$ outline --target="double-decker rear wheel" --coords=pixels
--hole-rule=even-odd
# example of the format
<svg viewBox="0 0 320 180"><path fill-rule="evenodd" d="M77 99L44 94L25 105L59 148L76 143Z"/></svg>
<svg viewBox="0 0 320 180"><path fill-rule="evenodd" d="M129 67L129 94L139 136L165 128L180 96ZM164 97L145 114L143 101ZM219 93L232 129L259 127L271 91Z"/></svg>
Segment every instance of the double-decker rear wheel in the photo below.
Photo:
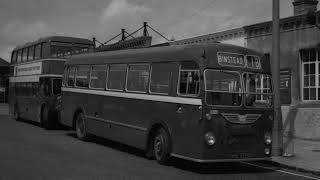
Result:
<svg viewBox="0 0 320 180"><path fill-rule="evenodd" d="M78 139L85 141L89 139L89 134L87 132L86 122L85 117L83 113L79 113L76 118L76 123L75 121L76 128L76 132Z"/></svg>
<svg viewBox="0 0 320 180"><path fill-rule="evenodd" d="M159 128L156 132L154 139L153 145L155 157L159 164L168 164L170 159L170 141L169 136L166 130L162 128Z"/></svg>

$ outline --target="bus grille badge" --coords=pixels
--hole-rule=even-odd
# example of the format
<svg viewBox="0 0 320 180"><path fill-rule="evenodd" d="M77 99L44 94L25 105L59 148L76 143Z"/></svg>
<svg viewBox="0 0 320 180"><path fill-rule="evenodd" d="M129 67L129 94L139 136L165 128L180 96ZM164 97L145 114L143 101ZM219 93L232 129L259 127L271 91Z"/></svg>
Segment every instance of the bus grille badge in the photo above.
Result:
<svg viewBox="0 0 320 180"><path fill-rule="evenodd" d="M238 118L239 118L239 122L242 123L246 122L246 115L239 115Z"/></svg>

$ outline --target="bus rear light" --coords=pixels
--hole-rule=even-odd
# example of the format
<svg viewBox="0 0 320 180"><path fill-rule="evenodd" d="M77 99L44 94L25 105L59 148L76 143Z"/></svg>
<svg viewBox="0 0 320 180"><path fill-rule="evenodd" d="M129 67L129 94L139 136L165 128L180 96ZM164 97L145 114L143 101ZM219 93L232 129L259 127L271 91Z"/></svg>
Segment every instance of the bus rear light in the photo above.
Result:
<svg viewBox="0 0 320 180"><path fill-rule="evenodd" d="M272 138L270 133L268 131L266 134L265 132L264 138L265 144L270 145L272 142Z"/></svg>
<svg viewBox="0 0 320 180"><path fill-rule="evenodd" d="M206 143L210 146L214 145L216 143L216 139L213 133L211 132L209 132L205 134L205 139Z"/></svg>
<svg viewBox="0 0 320 180"><path fill-rule="evenodd" d="M210 113L206 113L206 115L205 115L207 120L211 120L212 118L211 114Z"/></svg>

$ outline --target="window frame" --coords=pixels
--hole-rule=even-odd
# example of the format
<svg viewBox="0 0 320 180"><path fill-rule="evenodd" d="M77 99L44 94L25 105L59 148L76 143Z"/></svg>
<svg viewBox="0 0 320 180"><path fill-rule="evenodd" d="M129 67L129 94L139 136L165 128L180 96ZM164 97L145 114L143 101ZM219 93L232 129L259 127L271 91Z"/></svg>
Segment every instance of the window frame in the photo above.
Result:
<svg viewBox="0 0 320 180"><path fill-rule="evenodd" d="M88 89L89 88L90 74L91 76L90 72L91 74L91 66L89 65L78 65L77 64L76 69L75 78L74 76L75 80L74 87L84 89ZM86 87L81 86L77 86L77 78L79 67L79 66L82 67L80 66L85 66L89 67L89 78L87 78L88 84L88 86Z"/></svg>
<svg viewBox="0 0 320 180"><path fill-rule="evenodd" d="M66 85L66 87L75 87L75 81L76 83L75 78L77 71L77 67L75 66L69 66L67 71L67 75L66 82L67 80ZM76 70L74 70L73 81L73 85L69 85L69 77L70 69L72 69L72 68Z"/></svg>
<svg viewBox="0 0 320 180"><path fill-rule="evenodd" d="M206 80L206 73L205 73L207 70L218 71L216 72L221 72L221 69L208 69L208 68L204 70L204 87L205 95L204 94L205 103L207 106L214 107L229 107L236 108L234 107L238 108L243 106L244 104L244 100L243 95L244 93L243 86L244 88L243 79L241 72L233 70L223 70L223 72L230 72L238 74L240 82L241 90L237 93L241 94L241 104L238 106L221 105L211 105L207 103L207 92L206 94L207 90L206 85L207 84L205 80ZM230 92L222 91L210 91L213 92L224 93L228 93Z"/></svg>
<svg viewBox="0 0 320 180"><path fill-rule="evenodd" d="M125 87L127 82L128 68L128 64L122 63L115 63L113 64L108 64L108 69L107 73L108 75L106 81L106 85L105 89L108 90L112 91L123 92L125 91ZM125 77L124 88L120 90L121 89L116 89L108 88L108 83L110 75L110 69L112 68L109 68L113 65L125 65L126 73Z"/></svg>
<svg viewBox="0 0 320 180"><path fill-rule="evenodd" d="M320 66L320 51L316 48L311 48L307 49L301 49L299 52L299 56L301 69L300 80L301 78L300 92L301 98L300 98L302 102L320 102L320 76ZM304 78L305 74L304 65L306 65L306 64L310 65L311 64L315 64L315 86L310 86L310 76L309 79L309 85L307 86L304 85L305 81ZM303 51L307 51L308 53L308 61L306 62L303 61L302 57L302 53ZM314 88L316 92L315 97L314 101L310 99L310 89L312 89ZM309 96L307 100L304 99L304 90L306 87L309 91ZM315 51L315 60L313 61L311 61L311 57L310 53L312 49L313 50ZM314 75L309 73L308 75Z"/></svg>
<svg viewBox="0 0 320 180"><path fill-rule="evenodd" d="M125 83L125 91L128 92L138 93L145 94L149 93L150 79L150 74L151 76L150 69L150 64L148 63L136 63L134 64L127 64L127 71ZM146 88L146 91L136 91L128 90L127 87L128 83L127 85L128 81L129 69L130 66L138 66L141 65L139 66L143 65L147 65L148 67L148 81L147 85L148 84Z"/></svg>
<svg viewBox="0 0 320 180"><path fill-rule="evenodd" d="M177 95L183 97L194 97L192 98L198 97L200 96L201 86L201 80L200 75L201 77L200 69L181 69L182 65L180 64L179 68L178 79L177 91ZM199 89L198 94L193 95L189 94L181 94L180 91L181 71L187 71L191 72L191 71L195 72L193 71L198 71L199 75Z"/></svg>
<svg viewBox="0 0 320 180"><path fill-rule="evenodd" d="M109 65L91 65L90 70L89 85L89 89L100 90L106 90L107 86L108 75ZM92 81L91 76L92 78L91 74L92 76L93 67L98 67L96 66L100 67L104 67L106 68L105 73L106 73L105 76L106 74L105 84L103 88L95 88L91 86L91 79Z"/></svg>
<svg viewBox="0 0 320 180"><path fill-rule="evenodd" d="M150 74L149 83L148 92L149 94L160 95L164 95L168 96L170 94L171 88L171 81L170 79L172 78L169 78L168 83L168 93L163 93L155 92L151 91L151 83L153 72L152 74L153 70L153 65L163 64L164 65L171 65L171 63L152 63L150 67ZM172 73L170 70L169 75L170 73L170 77L172 77Z"/></svg>

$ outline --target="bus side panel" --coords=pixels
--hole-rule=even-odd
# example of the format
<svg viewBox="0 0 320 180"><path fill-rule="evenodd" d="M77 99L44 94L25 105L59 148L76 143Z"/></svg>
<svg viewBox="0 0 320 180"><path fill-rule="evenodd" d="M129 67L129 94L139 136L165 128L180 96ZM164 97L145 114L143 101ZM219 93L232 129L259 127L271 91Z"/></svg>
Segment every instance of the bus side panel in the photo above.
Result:
<svg viewBox="0 0 320 180"><path fill-rule="evenodd" d="M119 142L139 148L144 149L147 135L147 126L146 119L150 120L150 116L148 115L146 107L147 105L143 100L123 98L118 97L104 96L91 95L90 101L89 104L95 104L94 108L95 107L99 106L100 108L98 113L99 117L100 124L103 125L103 129L98 125L97 120L90 120L93 121L89 123L89 129L96 134ZM96 112L93 110L89 116L93 117Z"/></svg>
<svg viewBox="0 0 320 180"><path fill-rule="evenodd" d="M202 130L202 126L201 114L202 112L199 106L194 105L180 104L176 104L171 108L175 109L173 118L169 124L172 128L172 136L173 146L172 153L183 156L187 157L196 158L201 158L201 149L203 145L204 141ZM182 107L182 113L177 113L177 107Z"/></svg>

